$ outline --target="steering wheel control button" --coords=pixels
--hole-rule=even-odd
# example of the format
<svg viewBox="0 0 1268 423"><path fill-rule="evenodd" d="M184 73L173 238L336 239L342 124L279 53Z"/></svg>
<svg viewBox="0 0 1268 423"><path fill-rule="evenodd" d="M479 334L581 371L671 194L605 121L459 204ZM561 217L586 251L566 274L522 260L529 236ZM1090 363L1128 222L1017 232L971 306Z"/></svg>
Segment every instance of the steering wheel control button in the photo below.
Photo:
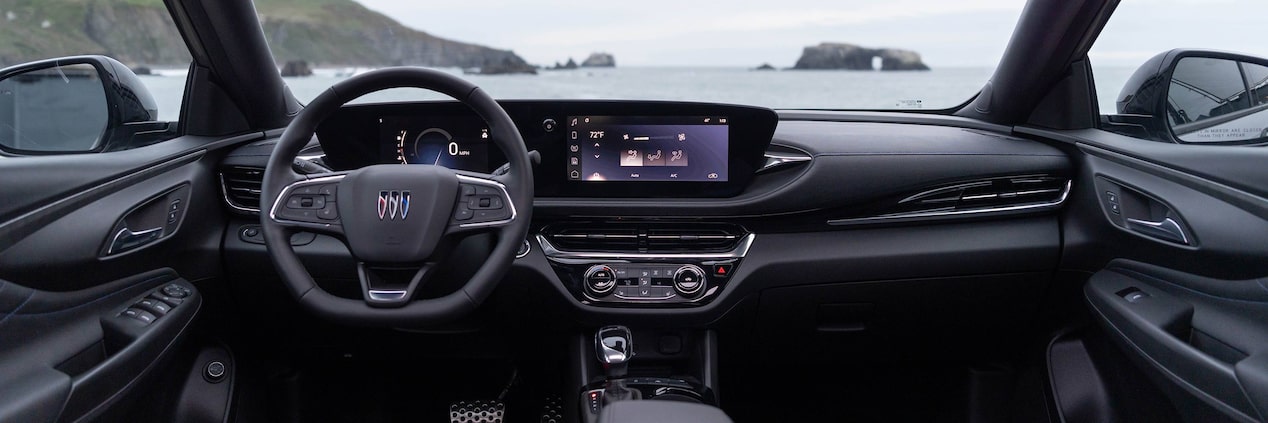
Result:
<svg viewBox="0 0 1268 423"><path fill-rule="evenodd" d="M494 196L476 196L467 202L468 207L475 210L496 209L500 209L504 207L504 202L500 197Z"/></svg>
<svg viewBox="0 0 1268 423"><path fill-rule="evenodd" d="M321 185L318 190L319 194L327 197L327 201L334 201L335 197L337 194L337 184L328 184L324 185Z"/></svg>
<svg viewBox="0 0 1268 423"><path fill-rule="evenodd" d="M159 300L146 298L139 301L133 306L148 311L156 315L164 315L171 311L171 306Z"/></svg>
<svg viewBox="0 0 1268 423"><path fill-rule="evenodd" d="M475 195L476 190L474 186L467 184L463 184L461 187L461 195L464 197Z"/></svg>
<svg viewBox="0 0 1268 423"><path fill-rule="evenodd" d="M554 119L546 118L542 123L542 128L545 132L549 133L554 131L557 127L557 123Z"/></svg>
<svg viewBox="0 0 1268 423"><path fill-rule="evenodd" d="M177 284L170 284L163 287L161 291L165 295L175 298L182 299L187 297L191 295L192 291L187 288Z"/></svg>
<svg viewBox="0 0 1268 423"><path fill-rule="evenodd" d="M122 316L134 319L141 322L146 325L147 325L153 322L158 318L155 315L149 312L135 308L127 308L122 314Z"/></svg>
<svg viewBox="0 0 1268 423"><path fill-rule="evenodd" d="M460 205L455 211L454 219L458 221L466 221L471 220L474 216L474 211L466 207Z"/></svg>
<svg viewBox="0 0 1268 423"><path fill-rule="evenodd" d="M317 213L317 218L324 220L335 220L339 217L336 203L331 202L326 204L326 206Z"/></svg>
<svg viewBox="0 0 1268 423"><path fill-rule="evenodd" d="M222 361L210 361L204 368L204 377L208 382L215 383L222 381L227 373L227 367Z"/></svg>
<svg viewBox="0 0 1268 423"><path fill-rule="evenodd" d="M693 297L701 292L704 285L705 272L699 267L694 265L684 265L675 272L673 278L674 288L682 295L686 297Z"/></svg>
<svg viewBox="0 0 1268 423"><path fill-rule="evenodd" d="M321 209L326 207L326 198L322 195L291 195L288 200L287 208L296 209Z"/></svg>
<svg viewBox="0 0 1268 423"><path fill-rule="evenodd" d="M508 217L507 213L502 210L476 210L474 220L481 223L492 222L505 219Z"/></svg>
<svg viewBox="0 0 1268 423"><path fill-rule="evenodd" d="M603 296L612 292L617 285L616 280L615 273L612 268L605 265L594 265L586 273L584 277L584 282L586 287L592 295L599 296Z"/></svg>

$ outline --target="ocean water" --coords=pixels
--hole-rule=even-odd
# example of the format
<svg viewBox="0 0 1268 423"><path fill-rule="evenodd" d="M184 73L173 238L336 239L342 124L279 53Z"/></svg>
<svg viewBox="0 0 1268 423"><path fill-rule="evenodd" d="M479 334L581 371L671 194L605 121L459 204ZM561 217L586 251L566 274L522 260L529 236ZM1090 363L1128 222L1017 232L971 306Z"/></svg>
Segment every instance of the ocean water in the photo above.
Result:
<svg viewBox="0 0 1268 423"><path fill-rule="evenodd" d="M994 69L986 67L964 68L942 68L921 72L828 71L754 71L742 68L638 67L594 68L560 71L543 71L536 75L462 75L459 69L442 69L466 78L498 99L624 99L696 101L730 103L792 109L941 109L960 105L977 93L990 77ZM160 75L142 77L158 102L161 120L174 120L178 117L185 77L183 70L158 71ZM331 85L348 77L336 75L356 70L318 69L312 77L284 78L295 97L305 104ZM1102 113L1113 110L1113 99L1133 68L1108 68L1095 71ZM446 97L419 89L399 89L374 93L361 98L356 102L403 101L442 99Z"/></svg>

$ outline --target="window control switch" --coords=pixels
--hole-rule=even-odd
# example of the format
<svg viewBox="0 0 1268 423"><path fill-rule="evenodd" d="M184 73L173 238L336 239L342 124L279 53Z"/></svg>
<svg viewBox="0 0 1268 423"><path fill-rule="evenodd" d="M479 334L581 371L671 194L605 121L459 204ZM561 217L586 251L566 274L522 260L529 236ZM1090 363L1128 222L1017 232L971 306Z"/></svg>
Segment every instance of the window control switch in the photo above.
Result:
<svg viewBox="0 0 1268 423"><path fill-rule="evenodd" d="M172 307L178 306L183 303L183 300L179 298L176 298L164 295L158 292L154 292L149 295L149 298L152 299L158 300Z"/></svg>
<svg viewBox="0 0 1268 423"><path fill-rule="evenodd" d="M147 325L155 321L157 317L149 312L135 308L127 308L120 316L131 318L139 321L146 325Z"/></svg>
<svg viewBox="0 0 1268 423"><path fill-rule="evenodd" d="M171 311L171 306L158 299L147 298L139 301L133 306L135 307L147 311L159 316L164 315Z"/></svg>

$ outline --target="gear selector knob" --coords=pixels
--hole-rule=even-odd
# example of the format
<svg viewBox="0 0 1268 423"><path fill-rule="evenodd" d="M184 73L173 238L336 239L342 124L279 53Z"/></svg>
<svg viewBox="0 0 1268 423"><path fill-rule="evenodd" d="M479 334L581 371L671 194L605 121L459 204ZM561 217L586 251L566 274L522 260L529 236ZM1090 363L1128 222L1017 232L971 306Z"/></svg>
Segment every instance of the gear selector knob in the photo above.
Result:
<svg viewBox="0 0 1268 423"><path fill-rule="evenodd" d="M595 341L596 353L599 361L603 363L609 379L625 377L628 361L633 357L632 335L629 329L623 326L606 326L596 332Z"/></svg>

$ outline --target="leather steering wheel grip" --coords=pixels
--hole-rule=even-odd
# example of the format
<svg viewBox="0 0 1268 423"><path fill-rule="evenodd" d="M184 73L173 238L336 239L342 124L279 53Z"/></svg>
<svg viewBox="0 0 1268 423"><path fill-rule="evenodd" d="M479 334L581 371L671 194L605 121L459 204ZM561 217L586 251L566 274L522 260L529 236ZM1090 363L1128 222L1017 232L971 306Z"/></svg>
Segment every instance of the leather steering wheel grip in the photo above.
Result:
<svg viewBox="0 0 1268 423"><path fill-rule="evenodd" d="M288 241L291 230L276 222L266 213L261 213L261 226L269 254L281 278L301 305L316 314L339 323L374 326L417 326L440 323L458 318L476 309L492 292L509 267L520 244L527 234L531 218L533 191L532 165L522 137L511 118L495 100L472 83L444 72L416 67L394 67L367 72L337 83L318 96L292 120L278 141L268 161L261 189L263 209L268 210L287 185L306 178L291 170L291 164L300 151L310 140L320 123L348 102L369 93L392 88L421 88L447 95L472 108L488 125L494 142L505 154L510 164L510 171L497 179L505 185L508 196L518 213L514 220L497 230L497 242L490 256L463 287L443 297L416 300L397 308L375 308L363 301L337 297L318 287Z"/></svg>

